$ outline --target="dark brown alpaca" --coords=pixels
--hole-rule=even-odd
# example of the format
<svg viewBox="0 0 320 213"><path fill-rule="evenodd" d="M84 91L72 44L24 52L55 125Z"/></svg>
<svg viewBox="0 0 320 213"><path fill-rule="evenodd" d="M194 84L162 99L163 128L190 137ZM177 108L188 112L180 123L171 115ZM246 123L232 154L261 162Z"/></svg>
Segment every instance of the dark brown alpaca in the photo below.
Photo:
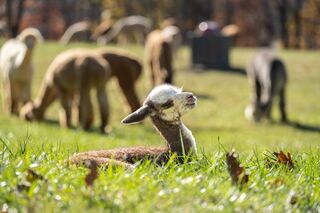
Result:
<svg viewBox="0 0 320 213"><path fill-rule="evenodd" d="M72 162L76 164L82 164L92 160L100 165L121 165L127 168L133 168L133 163L150 158L158 163L164 163L173 152L180 156L191 154L196 154L196 145L195 140L190 130L182 123L181 116L187 111L195 107L196 105L196 97L193 96L192 93L184 92L177 88L169 85L161 85L152 90L146 99L142 107L132 113L122 120L122 123L126 124L130 124L139 122L150 116L154 126L161 136L165 139L167 146L162 148L140 147L124 148L108 150L91 151L75 154L71 159Z"/></svg>

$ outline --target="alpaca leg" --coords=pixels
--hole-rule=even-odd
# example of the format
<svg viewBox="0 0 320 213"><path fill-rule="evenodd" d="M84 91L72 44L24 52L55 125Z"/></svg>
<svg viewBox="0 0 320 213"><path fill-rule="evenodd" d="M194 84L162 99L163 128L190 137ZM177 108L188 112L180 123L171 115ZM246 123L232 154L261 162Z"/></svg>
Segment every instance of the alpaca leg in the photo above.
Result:
<svg viewBox="0 0 320 213"><path fill-rule="evenodd" d="M150 70L151 76L150 74L151 78L152 86L153 88L156 84L155 69L154 64L152 60L150 60Z"/></svg>
<svg viewBox="0 0 320 213"><path fill-rule="evenodd" d="M279 105L281 116L281 121L283 122L287 122L286 104L285 93L285 89L282 89L280 92L280 96Z"/></svg>
<svg viewBox="0 0 320 213"><path fill-rule="evenodd" d="M71 118L72 98L73 94L69 92L60 92L60 99L62 107L63 108L60 113L60 125L63 127L69 127L69 129L72 125Z"/></svg>
<svg viewBox="0 0 320 213"><path fill-rule="evenodd" d="M271 119L272 108L273 102L274 101L270 100L267 105L266 109L266 113L265 114L267 119Z"/></svg>
<svg viewBox="0 0 320 213"><path fill-rule="evenodd" d="M4 99L4 111L9 114L10 112L11 114L11 87L10 82L9 80L5 80L3 83Z"/></svg>
<svg viewBox="0 0 320 213"><path fill-rule="evenodd" d="M90 98L90 89L86 87L82 88L81 88L80 92L79 109L79 121L83 129L88 130L91 126L93 122L93 109L92 104Z"/></svg>
<svg viewBox="0 0 320 213"><path fill-rule="evenodd" d="M31 82L27 82L22 85L21 94L21 99L23 104L25 104L31 100Z"/></svg>
<svg viewBox="0 0 320 213"><path fill-rule="evenodd" d="M162 46L160 62L160 66L162 67L162 74L163 82L166 83L172 84L173 80L173 75L172 58L172 53L170 44L164 42Z"/></svg>
<svg viewBox="0 0 320 213"><path fill-rule="evenodd" d="M121 89L126 98L132 112L136 111L141 105L137 94L135 88L135 82L131 79L126 79L122 78L117 80Z"/></svg>
<svg viewBox="0 0 320 213"><path fill-rule="evenodd" d="M11 93L11 98L10 113L16 115L18 115L18 109L20 96L21 92L21 88L19 84L20 83L13 82L11 81L10 89Z"/></svg>
<svg viewBox="0 0 320 213"><path fill-rule="evenodd" d="M107 124L108 126L110 112L109 109L109 104L107 96L104 85L99 88L97 88L97 96L99 107L100 112L101 124L100 128L102 133L108 132L110 131L110 127L109 129L106 129Z"/></svg>

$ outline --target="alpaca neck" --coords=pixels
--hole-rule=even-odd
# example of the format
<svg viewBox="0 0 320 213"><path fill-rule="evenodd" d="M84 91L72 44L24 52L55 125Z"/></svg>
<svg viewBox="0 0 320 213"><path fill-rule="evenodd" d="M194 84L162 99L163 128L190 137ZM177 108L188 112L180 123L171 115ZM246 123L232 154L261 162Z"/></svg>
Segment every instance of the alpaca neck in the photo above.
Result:
<svg viewBox="0 0 320 213"><path fill-rule="evenodd" d="M151 118L156 129L160 132L161 136L165 139L168 145L170 151L176 153L180 156L184 154L188 154L192 153L196 154L196 145L195 140L190 130L184 125L180 119L176 122L169 122L164 120L157 116L151 116Z"/></svg>
<svg viewBox="0 0 320 213"><path fill-rule="evenodd" d="M21 66L23 67L29 65L31 61L32 56L33 48L27 48L27 50Z"/></svg>
<svg viewBox="0 0 320 213"><path fill-rule="evenodd" d="M41 120L42 119L47 108L54 102L58 95L58 91L57 90L53 84L45 80L40 91L40 95L39 96L36 100L34 106L35 106L34 111L35 109L37 119Z"/></svg>

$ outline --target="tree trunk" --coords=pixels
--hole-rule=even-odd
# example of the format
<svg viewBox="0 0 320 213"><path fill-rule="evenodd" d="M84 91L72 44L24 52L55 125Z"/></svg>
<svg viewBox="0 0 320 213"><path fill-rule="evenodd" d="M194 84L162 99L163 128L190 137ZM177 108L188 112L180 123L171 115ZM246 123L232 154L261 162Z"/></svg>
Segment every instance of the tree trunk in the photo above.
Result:
<svg viewBox="0 0 320 213"><path fill-rule="evenodd" d="M10 32L9 33L9 37L14 38L18 35L19 31L19 28L22 16L23 15L24 3L25 0L19 0L17 11L17 16L15 20L15 23L13 23L12 10L12 0L6 0L6 14L8 27Z"/></svg>

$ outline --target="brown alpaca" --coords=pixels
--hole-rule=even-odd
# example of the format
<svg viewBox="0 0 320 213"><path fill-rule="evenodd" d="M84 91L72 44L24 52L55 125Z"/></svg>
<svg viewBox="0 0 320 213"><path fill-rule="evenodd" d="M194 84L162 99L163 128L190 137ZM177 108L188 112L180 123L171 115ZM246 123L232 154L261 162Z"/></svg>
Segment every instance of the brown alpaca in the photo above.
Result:
<svg viewBox="0 0 320 213"><path fill-rule="evenodd" d="M79 50L66 51L58 55L49 66L49 67L42 83L39 96L34 103L29 102L21 109L20 116L27 120L43 120L45 111L54 100L59 97L63 109L60 115L60 125L64 127L71 127L71 122L72 100L75 95L79 96L78 106L79 122L84 129L88 129L91 127L93 120L93 113L92 104L90 98L90 92L92 88L96 89L98 102L100 111L101 123L100 130L105 133L109 118L109 106L105 90L105 86L111 75L111 70L108 63L98 54L88 51Z"/></svg>
<svg viewBox="0 0 320 213"><path fill-rule="evenodd" d="M276 55L272 49L262 49L257 52L247 70L247 74L248 78L251 88L251 104L247 107L245 111L245 115L249 120L254 121L258 121L264 117L271 119L271 111L274 100L278 95L279 99L279 106L281 117L282 122L287 122L286 105L285 96L285 92L287 81L287 74L285 66L282 60Z"/></svg>
<svg viewBox="0 0 320 213"><path fill-rule="evenodd" d="M0 54L0 70L3 78L4 90L4 107L7 112L11 114L18 114L19 106L20 103L25 103L30 100L31 96L31 86L34 69L32 64L33 50L35 46L37 40L43 40L43 38L38 30L34 28L27 28L18 35L16 39L10 39L2 46Z"/></svg>
<svg viewBox="0 0 320 213"><path fill-rule="evenodd" d="M173 48L174 50L177 42L179 33L179 29L174 26L168 26L161 30L155 30L150 33L147 38L146 45L145 54L145 58L146 64L150 67L151 75L151 81L153 86L158 85L165 83L173 84L173 76L174 72L172 64L172 60Z"/></svg>
<svg viewBox="0 0 320 213"><path fill-rule="evenodd" d="M110 64L112 75L116 77L119 85L122 91L126 98L132 112L136 110L141 106L135 87L136 82L140 76L142 72L142 66L139 60L124 51L103 49L101 49L97 52L102 55L108 62Z"/></svg>
<svg viewBox="0 0 320 213"><path fill-rule="evenodd" d="M104 166L117 165L124 166L127 168L133 168L134 163L142 160L151 159L158 163L165 163L172 154L175 153L179 156L191 154L196 154L196 145L195 140L190 130L182 123L181 116L196 106L196 98L190 92L183 92L179 89L170 85L161 85L152 90L144 102L143 106L122 120L122 123L127 124L136 123L141 121L150 116L154 126L161 136L165 139L167 146L162 148L140 147L124 148L108 150L91 151L75 154L71 159L72 163L78 164L82 164L93 161L99 165L106 165Z"/></svg>

